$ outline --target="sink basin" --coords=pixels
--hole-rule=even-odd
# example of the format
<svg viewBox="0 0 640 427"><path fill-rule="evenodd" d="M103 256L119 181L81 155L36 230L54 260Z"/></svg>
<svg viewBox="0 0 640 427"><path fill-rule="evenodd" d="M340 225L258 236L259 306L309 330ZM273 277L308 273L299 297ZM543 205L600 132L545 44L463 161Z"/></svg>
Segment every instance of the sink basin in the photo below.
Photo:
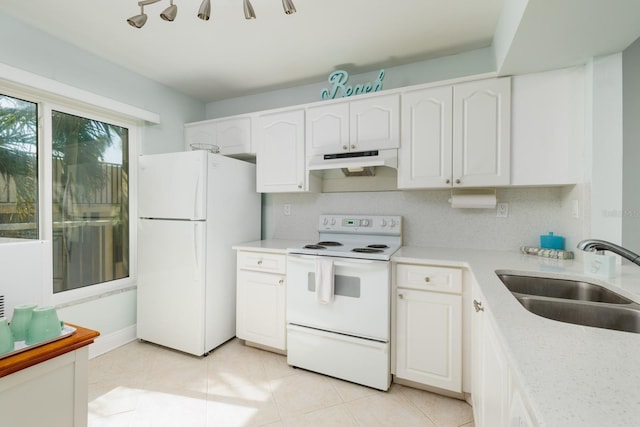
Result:
<svg viewBox="0 0 640 427"><path fill-rule="evenodd" d="M540 277L512 274L503 274L496 272L499 278L522 306L533 314L561 322L628 332L640 333L640 304L635 302L604 287L592 283L576 280Z"/></svg>
<svg viewBox="0 0 640 427"><path fill-rule="evenodd" d="M640 333L640 311L638 306L633 303L634 308L624 306L594 303L586 303L578 301L556 300L549 298L542 298L520 295L515 298L529 311L537 315L562 322L636 333Z"/></svg>
<svg viewBox="0 0 640 427"><path fill-rule="evenodd" d="M587 282L570 280L529 276L505 274L498 274L498 276L508 289L513 293L557 298L584 301L600 302L614 304L630 304L632 301L604 287Z"/></svg>

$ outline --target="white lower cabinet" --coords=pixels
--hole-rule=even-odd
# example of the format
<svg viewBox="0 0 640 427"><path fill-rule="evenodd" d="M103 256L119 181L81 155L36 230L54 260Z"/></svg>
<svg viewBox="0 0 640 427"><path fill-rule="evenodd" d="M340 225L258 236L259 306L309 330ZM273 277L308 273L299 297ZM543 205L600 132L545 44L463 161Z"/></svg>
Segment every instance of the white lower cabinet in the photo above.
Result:
<svg viewBox="0 0 640 427"><path fill-rule="evenodd" d="M460 269L408 264L396 264L395 269L395 286L396 290L395 307L395 375L397 379L402 379L458 393L462 393L462 318L461 273Z"/></svg>
<svg viewBox="0 0 640 427"><path fill-rule="evenodd" d="M254 343L280 350L286 350L286 294L285 279L286 255L260 252L238 251L237 291L237 308L236 331L237 337Z"/></svg>
<svg viewBox="0 0 640 427"><path fill-rule="evenodd" d="M474 285L473 296L473 305L471 309L474 313L473 319L472 352L472 398L475 426L480 427L532 427L536 426L526 407L516 384L511 376L509 364L501 344L495 331L494 322L490 314L490 310L478 288Z"/></svg>

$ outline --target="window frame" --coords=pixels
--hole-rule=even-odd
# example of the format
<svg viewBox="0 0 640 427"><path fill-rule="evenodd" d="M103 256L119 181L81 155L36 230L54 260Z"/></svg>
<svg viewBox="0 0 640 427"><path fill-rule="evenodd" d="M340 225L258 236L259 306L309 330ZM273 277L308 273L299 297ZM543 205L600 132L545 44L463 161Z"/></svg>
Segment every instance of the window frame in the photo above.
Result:
<svg viewBox="0 0 640 427"><path fill-rule="evenodd" d="M141 144L142 124L140 119L114 114L108 107L102 107L99 101L95 104L89 104L53 94L41 93L36 89L17 88L4 84L0 79L0 92L5 95L22 99L37 104L38 149L38 240L53 241L53 191L52 184L53 160L52 111L57 111L128 128L129 182L129 277L89 285L56 293L53 292L53 256L52 249L48 255L48 264L42 267L47 280L42 294L46 303L57 306L66 305L126 290L135 286L137 282L137 163L139 148ZM100 97L95 98L100 101Z"/></svg>

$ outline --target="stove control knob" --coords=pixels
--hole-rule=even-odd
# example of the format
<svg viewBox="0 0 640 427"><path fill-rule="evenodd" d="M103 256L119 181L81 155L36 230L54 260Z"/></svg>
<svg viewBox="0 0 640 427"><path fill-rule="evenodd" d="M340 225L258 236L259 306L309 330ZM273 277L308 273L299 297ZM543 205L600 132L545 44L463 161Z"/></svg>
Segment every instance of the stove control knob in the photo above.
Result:
<svg viewBox="0 0 640 427"><path fill-rule="evenodd" d="M392 219L389 222L391 228L395 227L396 225L396 221Z"/></svg>
<svg viewBox="0 0 640 427"><path fill-rule="evenodd" d="M384 227L387 225L387 221L386 219L382 219L380 222L380 224L383 228Z"/></svg>
<svg viewBox="0 0 640 427"><path fill-rule="evenodd" d="M322 222L324 226L325 225L328 225L329 221L328 218L324 218Z"/></svg>
<svg viewBox="0 0 640 427"><path fill-rule="evenodd" d="M335 225L336 224L336 220L337 219L333 218L331 220L331 225Z"/></svg>
<svg viewBox="0 0 640 427"><path fill-rule="evenodd" d="M364 227L370 226L369 225L369 220L367 219L362 219L360 225Z"/></svg>

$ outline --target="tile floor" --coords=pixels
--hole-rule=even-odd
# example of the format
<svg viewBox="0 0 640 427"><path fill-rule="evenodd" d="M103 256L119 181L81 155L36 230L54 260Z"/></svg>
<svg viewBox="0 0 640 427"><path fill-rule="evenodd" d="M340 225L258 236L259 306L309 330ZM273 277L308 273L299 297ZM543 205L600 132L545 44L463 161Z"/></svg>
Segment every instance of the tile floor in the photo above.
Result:
<svg viewBox="0 0 640 427"><path fill-rule="evenodd" d="M288 366L284 356L246 346L239 340L233 339L202 359L151 344L133 342L89 361L89 427L145 426L198 427L221 426L305 426L379 426L474 427L471 407L465 402L394 384L387 393Z"/></svg>

